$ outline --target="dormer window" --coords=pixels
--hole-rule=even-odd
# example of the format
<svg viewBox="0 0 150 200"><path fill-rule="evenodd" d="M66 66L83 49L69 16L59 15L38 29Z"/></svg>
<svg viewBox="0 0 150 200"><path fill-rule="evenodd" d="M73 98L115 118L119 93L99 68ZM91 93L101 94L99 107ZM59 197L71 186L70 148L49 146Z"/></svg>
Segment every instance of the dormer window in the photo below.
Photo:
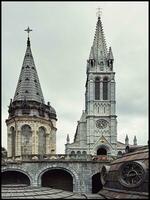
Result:
<svg viewBox="0 0 150 200"><path fill-rule="evenodd" d="M27 89L25 92L25 93L29 93Z"/></svg>
<svg viewBox="0 0 150 200"><path fill-rule="evenodd" d="M30 68L28 64L26 67L26 68Z"/></svg>
<svg viewBox="0 0 150 200"><path fill-rule="evenodd" d="M29 81L29 78L28 77L24 80Z"/></svg>

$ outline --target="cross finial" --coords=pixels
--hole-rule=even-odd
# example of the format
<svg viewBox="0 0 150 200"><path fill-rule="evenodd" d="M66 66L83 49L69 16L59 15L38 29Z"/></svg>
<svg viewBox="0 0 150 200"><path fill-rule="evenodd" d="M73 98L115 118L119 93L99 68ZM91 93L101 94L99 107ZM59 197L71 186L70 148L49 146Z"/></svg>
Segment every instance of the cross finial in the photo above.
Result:
<svg viewBox="0 0 150 200"><path fill-rule="evenodd" d="M99 6L97 9L98 10L96 14L99 18L100 17L102 13L101 9L102 10Z"/></svg>
<svg viewBox="0 0 150 200"><path fill-rule="evenodd" d="M31 29L28 27L28 28L23 31L26 31L28 33L28 37L29 37L29 33L33 30Z"/></svg>

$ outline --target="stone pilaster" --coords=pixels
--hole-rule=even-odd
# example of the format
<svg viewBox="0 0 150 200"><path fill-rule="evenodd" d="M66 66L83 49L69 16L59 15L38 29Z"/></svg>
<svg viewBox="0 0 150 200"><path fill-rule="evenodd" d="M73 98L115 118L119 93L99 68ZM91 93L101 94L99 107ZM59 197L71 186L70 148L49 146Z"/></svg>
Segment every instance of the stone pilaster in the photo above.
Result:
<svg viewBox="0 0 150 200"><path fill-rule="evenodd" d="M21 131L19 130L16 132L17 134L18 139L17 142L18 140L17 145L17 153L16 151L17 155L19 155L20 157L21 153Z"/></svg>

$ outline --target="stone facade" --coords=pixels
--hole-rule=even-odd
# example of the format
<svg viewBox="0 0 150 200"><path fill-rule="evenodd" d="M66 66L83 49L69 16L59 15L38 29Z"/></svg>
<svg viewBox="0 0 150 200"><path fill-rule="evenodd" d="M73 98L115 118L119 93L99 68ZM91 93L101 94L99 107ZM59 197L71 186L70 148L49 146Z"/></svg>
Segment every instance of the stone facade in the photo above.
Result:
<svg viewBox="0 0 150 200"><path fill-rule="evenodd" d="M52 121L46 120L42 118L28 117L23 117L25 116L21 117L16 117L7 121L8 142L8 157L16 156L20 156L23 154L41 154L42 152L39 151L40 134L39 133L41 127L42 127L44 131L44 135L43 136L45 140L42 145L44 145L43 148L45 148L45 152L43 152L43 154L57 153L56 152L56 127L55 121ZM27 148L27 144L25 144L26 151L24 150L23 149L23 145L25 141L25 137L22 136L22 127L25 126L29 126L31 129L31 138L28 139L30 140ZM14 144L13 141L13 131L11 130L14 130L15 135ZM15 151L14 155L12 151L13 150L13 146L12 146L13 144L15 148L14 153ZM31 147L31 152L29 152L29 149L27 149Z"/></svg>

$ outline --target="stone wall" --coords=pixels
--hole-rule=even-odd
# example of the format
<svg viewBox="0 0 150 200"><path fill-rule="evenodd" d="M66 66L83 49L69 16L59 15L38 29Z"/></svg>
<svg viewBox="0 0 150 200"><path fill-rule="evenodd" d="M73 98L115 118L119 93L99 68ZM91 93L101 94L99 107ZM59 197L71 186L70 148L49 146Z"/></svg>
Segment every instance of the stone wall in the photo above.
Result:
<svg viewBox="0 0 150 200"><path fill-rule="evenodd" d="M72 176L73 180L73 192L80 192L84 193L85 192L89 193L92 192L92 176L100 172L102 165L106 162L102 161L91 161L67 160L51 160L47 161L17 161L19 162L13 161L4 166L2 166L2 172L5 171L18 171L23 173L29 177L31 184L31 186L41 186L41 178L44 173L49 170L55 169L59 169L67 172Z"/></svg>

